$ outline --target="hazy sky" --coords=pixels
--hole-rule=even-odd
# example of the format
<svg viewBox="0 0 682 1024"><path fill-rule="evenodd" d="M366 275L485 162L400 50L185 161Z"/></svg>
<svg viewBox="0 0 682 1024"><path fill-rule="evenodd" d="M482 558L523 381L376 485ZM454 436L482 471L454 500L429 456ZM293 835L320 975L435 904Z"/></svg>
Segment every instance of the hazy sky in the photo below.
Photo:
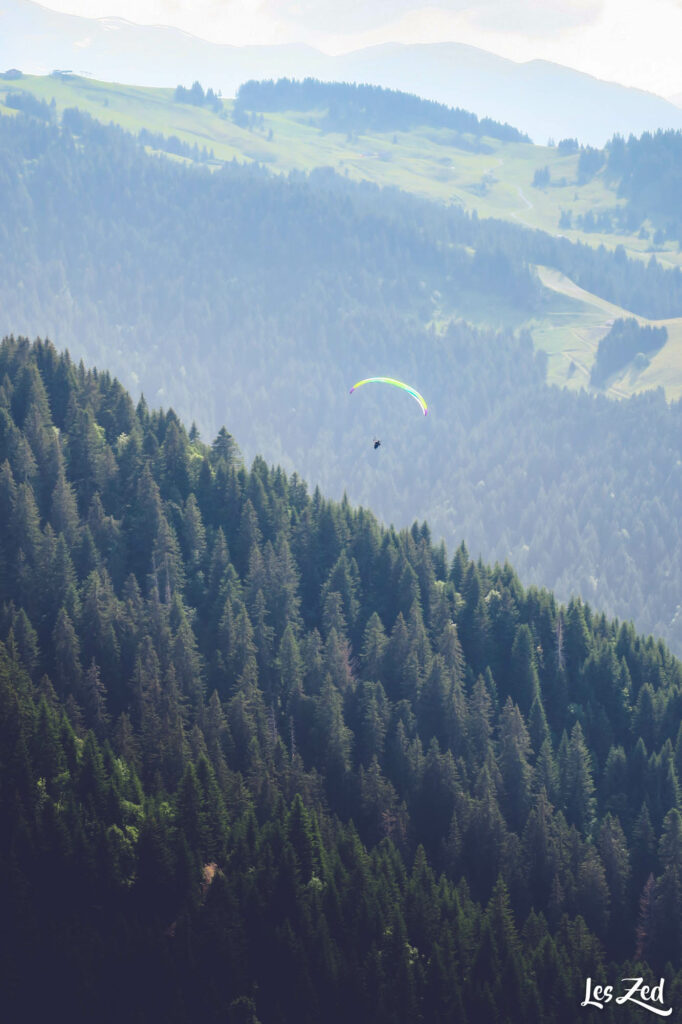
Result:
<svg viewBox="0 0 682 1024"><path fill-rule="evenodd" d="M384 41L413 42L455 41L470 44L518 61L541 58L564 64L603 78L649 90L665 96L682 92L682 0L477 0L443 0L433 5L415 0L44 0L43 7L91 17L119 16L138 23L172 25L213 41L238 45L248 43L305 42L333 54Z"/></svg>

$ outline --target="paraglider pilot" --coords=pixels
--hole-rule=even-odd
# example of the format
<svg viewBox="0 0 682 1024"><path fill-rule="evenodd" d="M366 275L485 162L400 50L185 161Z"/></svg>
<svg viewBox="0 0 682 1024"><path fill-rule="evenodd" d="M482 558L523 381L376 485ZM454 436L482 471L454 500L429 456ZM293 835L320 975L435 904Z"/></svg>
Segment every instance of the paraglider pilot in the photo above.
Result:
<svg viewBox="0 0 682 1024"><path fill-rule="evenodd" d="M375 450L381 445L381 441L380 440L375 438L373 444L373 446Z"/></svg>

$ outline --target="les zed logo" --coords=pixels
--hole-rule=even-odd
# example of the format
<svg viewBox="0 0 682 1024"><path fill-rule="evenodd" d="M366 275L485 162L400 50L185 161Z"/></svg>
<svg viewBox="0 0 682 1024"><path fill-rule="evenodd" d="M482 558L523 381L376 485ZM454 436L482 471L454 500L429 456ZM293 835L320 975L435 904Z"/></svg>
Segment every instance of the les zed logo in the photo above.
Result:
<svg viewBox="0 0 682 1024"><path fill-rule="evenodd" d="M644 978L638 978L622 978L623 984L632 983L630 988L623 994L615 998L615 1003L621 1005L627 1002L631 1002L659 1016L666 1017L672 1013L672 1008L663 1009L653 1005L654 1001L663 1005L663 997L664 979L661 977L659 984L654 986L643 985ZM586 983L585 998L581 1006L593 1006L601 1009L613 999L613 985L607 985L603 986L599 985L592 986L592 979L588 977Z"/></svg>

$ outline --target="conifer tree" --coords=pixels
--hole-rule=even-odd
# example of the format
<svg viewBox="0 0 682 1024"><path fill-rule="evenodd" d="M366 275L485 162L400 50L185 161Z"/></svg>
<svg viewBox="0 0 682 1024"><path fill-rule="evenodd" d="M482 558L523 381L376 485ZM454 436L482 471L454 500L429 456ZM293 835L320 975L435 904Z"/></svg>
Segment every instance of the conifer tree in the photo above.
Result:
<svg viewBox="0 0 682 1024"><path fill-rule="evenodd" d="M388 640L382 623L377 613L373 612L368 621L365 628L359 655L363 678L376 680L383 676L384 668L384 661Z"/></svg>
<svg viewBox="0 0 682 1024"><path fill-rule="evenodd" d="M64 695L70 692L80 694L81 677L82 671L80 661L80 644L73 625L66 610L62 608L58 614L53 633L55 679L60 693Z"/></svg>
<svg viewBox="0 0 682 1024"><path fill-rule="evenodd" d="M523 714L528 714L533 703L539 696L539 682L535 660L532 635L528 626L524 624L517 628L511 652L509 683L509 692L512 699L519 707Z"/></svg>
<svg viewBox="0 0 682 1024"><path fill-rule="evenodd" d="M530 806L531 796L532 769L530 763L531 748L529 735L519 710L509 696L500 717L499 736L499 762L500 772L503 780L505 817L511 830L520 832L524 827Z"/></svg>
<svg viewBox="0 0 682 1024"><path fill-rule="evenodd" d="M580 724L577 721L572 730L568 750L565 772L562 782L567 819L578 827L584 833L589 834L593 824L596 803L594 794L595 790L589 753Z"/></svg>
<svg viewBox="0 0 682 1024"><path fill-rule="evenodd" d="M60 470L52 492L50 512L50 523L57 534L63 534L70 549L74 545L78 530L78 512L76 498L72 487L65 477L63 466L60 466Z"/></svg>

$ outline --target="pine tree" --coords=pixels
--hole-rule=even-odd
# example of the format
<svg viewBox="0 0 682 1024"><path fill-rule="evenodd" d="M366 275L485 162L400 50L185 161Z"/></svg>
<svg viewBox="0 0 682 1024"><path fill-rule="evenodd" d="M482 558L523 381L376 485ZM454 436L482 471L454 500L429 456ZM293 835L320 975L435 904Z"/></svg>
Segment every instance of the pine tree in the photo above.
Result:
<svg viewBox="0 0 682 1024"><path fill-rule="evenodd" d="M601 784L603 805L610 812L616 815L619 819L627 822L630 818L631 811L630 802L628 795L627 760L624 749L619 746L610 749L605 765Z"/></svg>
<svg viewBox="0 0 682 1024"><path fill-rule="evenodd" d="M582 684L582 667L588 655L590 646L590 638L585 617L583 604L578 599L572 599L569 603L566 614L563 635L563 649L570 689L571 699L582 702L584 695Z"/></svg>
<svg viewBox="0 0 682 1024"><path fill-rule="evenodd" d="M575 824L583 833L589 834L593 825L596 803L594 795L595 790L590 755L580 725L577 721L571 732L565 775L562 781L566 813L569 823Z"/></svg>
<svg viewBox="0 0 682 1024"><path fill-rule="evenodd" d="M350 647L347 640L343 636L339 636L333 627L326 640L324 648L323 669L328 676L334 688L342 694L352 690L354 686L354 681L350 659Z"/></svg>
<svg viewBox="0 0 682 1024"><path fill-rule="evenodd" d="M280 682L277 696L284 711L288 709L292 694L302 692L303 665L295 632L291 624L287 624L279 646L277 661L278 665Z"/></svg>
<svg viewBox="0 0 682 1024"><path fill-rule="evenodd" d="M274 642L274 630L269 624L269 616L263 591L259 589L252 603L252 620L254 633L253 637L256 648L256 654L259 676L266 691L270 691L274 684L275 671Z"/></svg>
<svg viewBox="0 0 682 1024"><path fill-rule="evenodd" d="M19 483L16 489L12 520L13 520L12 541L15 551L21 550L30 568L35 568L38 563L40 548L40 520L39 513L33 490L29 483Z"/></svg>
<svg viewBox="0 0 682 1024"><path fill-rule="evenodd" d="M511 652L509 672L509 692L512 699L519 707L523 714L527 714L533 703L540 695L539 682L535 660L532 635L528 626L524 624L517 628Z"/></svg>
<svg viewBox="0 0 682 1024"><path fill-rule="evenodd" d="M350 732L344 723L341 696L338 689L332 683L331 677L327 676L319 696L315 700L315 725L317 741L318 763L325 768L326 772L328 790L333 800L341 800L346 774L350 767Z"/></svg>
<svg viewBox="0 0 682 1024"><path fill-rule="evenodd" d="M186 500L183 514L181 534L181 544L185 561L187 565L191 583L191 596L195 605L199 604L204 587L203 568L206 551L206 533L197 501L193 493L190 493Z"/></svg>
<svg viewBox="0 0 682 1024"><path fill-rule="evenodd" d="M80 646L72 621L63 607L58 614L53 633L55 681L61 694L73 693L80 694L82 671L80 661Z"/></svg>
<svg viewBox="0 0 682 1024"><path fill-rule="evenodd" d="M130 567L140 581L144 580L151 567L151 555L158 537L163 513L159 488L152 475L149 461L147 461L138 480L135 497L134 510L130 517L130 524L127 532L130 556Z"/></svg>
<svg viewBox="0 0 682 1024"><path fill-rule="evenodd" d="M469 702L467 725L467 732L471 748L471 757L473 765L478 766L482 765L488 756L490 750L492 730L492 703L483 678L479 676L474 685Z"/></svg>
<svg viewBox="0 0 682 1024"><path fill-rule="evenodd" d="M528 817L523 835L523 850L528 870L529 889L532 903L536 908L547 907L550 901L552 886L560 867L560 858L559 835L554 821L553 808L543 788L537 795Z"/></svg>
<svg viewBox="0 0 682 1024"><path fill-rule="evenodd" d="M656 938L655 931L655 903L656 889L654 875L650 874L642 890L639 902L639 915L636 932L637 940L635 951L635 955L638 960L651 959L651 955L655 947Z"/></svg>
<svg viewBox="0 0 682 1024"><path fill-rule="evenodd" d="M75 494L71 485L66 479L63 468L60 464L59 473L52 492L50 511L50 523L57 534L63 534L70 549L74 546L78 532L79 520L77 504Z"/></svg>
<svg viewBox="0 0 682 1024"><path fill-rule="evenodd" d="M298 631L301 626L299 584L299 573L288 542L284 535L280 535L277 540L274 558L269 578L269 583L271 622L276 638L281 638L288 623Z"/></svg>
<svg viewBox="0 0 682 1024"><path fill-rule="evenodd" d="M425 680L418 697L417 706L421 737L426 745L435 737L441 748L445 749L448 744L450 717L450 705L452 689L452 685L446 671L443 658L438 654L433 660L429 674Z"/></svg>
<svg viewBox="0 0 682 1024"><path fill-rule="evenodd" d="M598 840L600 856L605 869L606 881L609 889L611 911L609 925L609 947L618 951L619 956L626 957L633 947L633 937L630 922L630 862L626 837L617 817L607 814L600 827Z"/></svg>
<svg viewBox="0 0 682 1024"><path fill-rule="evenodd" d="M162 513L159 520L158 530L153 543L151 558L151 580L165 604L169 605L174 595L178 594L183 590L185 583L185 574L179 546L175 532L168 522L166 518Z"/></svg>
<svg viewBox="0 0 682 1024"><path fill-rule="evenodd" d="M204 676L202 662L195 636L179 599L175 605L179 609L180 619L173 643L173 666L177 676L177 683L181 694L189 700L196 710L202 707L204 695Z"/></svg>
<svg viewBox="0 0 682 1024"><path fill-rule="evenodd" d="M528 715L528 729L532 747L535 751L539 751L545 742L550 740L550 732L542 700L539 692L534 699Z"/></svg>
<svg viewBox="0 0 682 1024"><path fill-rule="evenodd" d="M262 535L256 511L250 498L247 498L242 507L239 529L235 547L235 561L239 570L244 574L248 568L253 547L261 548L262 540Z"/></svg>
<svg viewBox="0 0 682 1024"><path fill-rule="evenodd" d="M83 746L80 762L77 783L78 793L86 808L94 819L103 815L106 805L108 788L101 753L96 743L93 733L88 730Z"/></svg>
<svg viewBox="0 0 682 1024"><path fill-rule="evenodd" d="M48 705L47 700L43 697L38 705L37 720L33 739L32 760L37 778L43 778L48 783L50 792L52 792L52 783L65 767L65 761L59 735L58 722L52 710Z"/></svg>
<svg viewBox="0 0 682 1024"><path fill-rule="evenodd" d="M373 612L367 622L363 636L359 657L362 668L362 678L370 680L377 680L382 678L384 669L384 662L388 641L382 622L377 613Z"/></svg>
<svg viewBox="0 0 682 1024"><path fill-rule="evenodd" d="M162 468L161 478L164 497L179 504L184 503L188 498L191 485L191 474L187 438L171 410L168 414L169 419L161 451Z"/></svg>
<svg viewBox="0 0 682 1024"><path fill-rule="evenodd" d="M87 723L97 737L101 739L105 736L109 719L106 702L106 689L102 682L98 666L93 659L83 678L83 704Z"/></svg>
<svg viewBox="0 0 682 1024"><path fill-rule="evenodd" d="M389 718L389 707L385 692L380 683L362 682L357 691L357 723L354 731L356 743L356 754L360 764L368 766L373 758L382 759Z"/></svg>
<svg viewBox="0 0 682 1024"><path fill-rule="evenodd" d="M633 830L631 851L633 886L636 892L640 892L647 878L658 870L658 864L656 854L656 838L651 822L648 806L644 801L636 821Z"/></svg>
<svg viewBox="0 0 682 1024"><path fill-rule="evenodd" d="M233 438L223 426L212 443L210 457L212 465L216 467L222 464L226 469L230 469L234 465L241 461L241 457L238 446Z"/></svg>
<svg viewBox="0 0 682 1024"><path fill-rule="evenodd" d="M13 616L11 630L17 649L21 663L34 679L40 663L40 652L38 636L23 608L22 608Z"/></svg>
<svg viewBox="0 0 682 1024"><path fill-rule="evenodd" d="M339 595L341 606L340 610L344 621L350 630L354 630L360 606L360 601L358 597L359 583L359 574L357 564L354 559L349 560L344 549L330 572L327 580L322 589L321 595L321 602L324 608L328 596L334 593Z"/></svg>
<svg viewBox="0 0 682 1024"><path fill-rule="evenodd" d="M676 808L672 808L666 815L663 822L663 827L658 852L663 869L672 868L682 873L682 816Z"/></svg>
<svg viewBox="0 0 682 1024"><path fill-rule="evenodd" d="M610 895L603 864L599 855L592 846L588 846L584 858L580 864L576 881L576 904L578 912L585 920L589 928L601 937L605 936L609 918Z"/></svg>
<svg viewBox="0 0 682 1024"><path fill-rule="evenodd" d="M509 696L500 717L499 734L499 767L503 781L504 797L503 806L506 819L511 831L521 832L525 824L531 801L531 792L532 770L530 764L531 748L529 735L519 710Z"/></svg>
<svg viewBox="0 0 682 1024"><path fill-rule="evenodd" d="M308 814L301 799L300 794L296 794L287 817L287 836L292 845L298 861L301 879L305 885L310 881L313 874L321 872L321 864L320 851L318 846L319 838L315 836L313 827Z"/></svg>
<svg viewBox="0 0 682 1024"><path fill-rule="evenodd" d="M323 637L328 638L331 631L334 630L338 636L342 637L347 640L348 636L347 622L343 612L343 601L340 593L334 591L326 593L322 610L322 620L321 622Z"/></svg>
<svg viewBox="0 0 682 1024"><path fill-rule="evenodd" d="M641 738L648 750L652 750L656 745L658 730L656 700L654 692L650 683L645 683L640 689L635 709L633 727L636 735Z"/></svg>
<svg viewBox="0 0 682 1024"><path fill-rule="evenodd" d="M543 788L550 802L555 803L559 797L559 778L557 766L552 747L551 741L547 738L542 745L536 759L533 775L533 791L538 794Z"/></svg>

